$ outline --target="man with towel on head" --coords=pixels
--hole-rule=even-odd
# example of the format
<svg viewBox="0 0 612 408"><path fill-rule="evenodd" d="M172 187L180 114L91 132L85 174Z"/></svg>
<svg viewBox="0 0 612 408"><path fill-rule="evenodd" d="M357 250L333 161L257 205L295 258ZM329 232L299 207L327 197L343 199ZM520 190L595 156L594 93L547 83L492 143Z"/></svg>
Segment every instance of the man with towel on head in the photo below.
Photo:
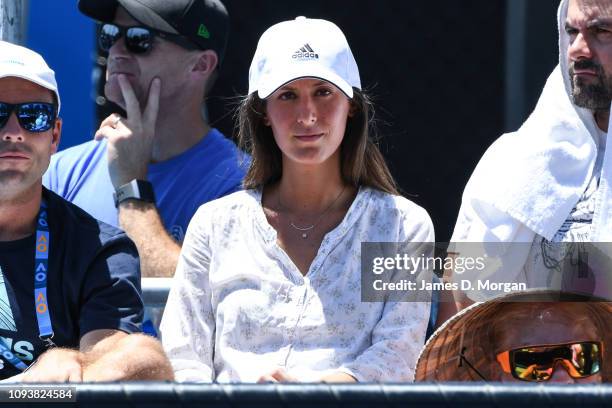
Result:
<svg viewBox="0 0 612 408"><path fill-rule="evenodd" d="M471 177L464 191L461 208L451 241L459 248L468 248L471 243L483 243L484 252L499 261L485 273L487 279L493 278L498 282L524 282L529 287L567 286L569 281L557 276L564 266L589 262L582 243L612 242L612 191L609 185L612 181L612 158L606 144L612 96L612 0L561 0L558 14L560 57L558 66L549 77L534 112L517 132L502 136L486 152ZM605 289L603 277L578 276L589 279L589 292L608 298L610 288ZM460 307L487 297L469 296L460 300ZM604 249L608 259L611 251ZM455 274L454 279L462 279Z"/></svg>

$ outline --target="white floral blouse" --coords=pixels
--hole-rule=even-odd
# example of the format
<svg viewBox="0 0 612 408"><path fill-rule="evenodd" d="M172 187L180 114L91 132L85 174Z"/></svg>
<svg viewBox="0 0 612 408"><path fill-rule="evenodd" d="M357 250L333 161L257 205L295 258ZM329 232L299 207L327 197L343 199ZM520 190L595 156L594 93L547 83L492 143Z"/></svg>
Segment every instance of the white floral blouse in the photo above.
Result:
<svg viewBox="0 0 612 408"><path fill-rule="evenodd" d="M194 216L189 226L161 324L163 346L172 363L177 381L212 382L254 382L279 366L301 381L313 382L332 372L344 372L363 382L387 382L412 381L416 359L423 345L431 304L424 302L362 302L360 287L361 275L360 254L362 242L434 242L433 225L426 211L403 197L389 195L369 188L361 188L342 222L325 237L305 277L276 242L276 232L268 223L261 206L261 191L251 190L238 192L203 205Z"/></svg>

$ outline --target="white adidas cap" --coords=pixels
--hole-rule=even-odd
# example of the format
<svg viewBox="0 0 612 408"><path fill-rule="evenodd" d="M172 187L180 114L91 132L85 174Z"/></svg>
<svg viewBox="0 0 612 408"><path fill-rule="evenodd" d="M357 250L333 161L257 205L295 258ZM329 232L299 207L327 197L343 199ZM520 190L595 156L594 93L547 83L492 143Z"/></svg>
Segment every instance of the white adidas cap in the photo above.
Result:
<svg viewBox="0 0 612 408"><path fill-rule="evenodd" d="M323 79L335 85L346 94L349 98L353 98L353 87L361 89L360 77L357 65L344 34L336 25L326 20L298 17L294 20L286 21L276 24L264 32L259 41L249 72L249 95L256 91L261 99L265 99L282 86L296 79L308 77Z"/></svg>
<svg viewBox="0 0 612 408"><path fill-rule="evenodd" d="M0 41L0 78L9 77L16 77L24 79L37 84L54 92L57 98L58 104L58 113L60 106L60 98L54 72L39 54L27 48L4 41Z"/></svg>

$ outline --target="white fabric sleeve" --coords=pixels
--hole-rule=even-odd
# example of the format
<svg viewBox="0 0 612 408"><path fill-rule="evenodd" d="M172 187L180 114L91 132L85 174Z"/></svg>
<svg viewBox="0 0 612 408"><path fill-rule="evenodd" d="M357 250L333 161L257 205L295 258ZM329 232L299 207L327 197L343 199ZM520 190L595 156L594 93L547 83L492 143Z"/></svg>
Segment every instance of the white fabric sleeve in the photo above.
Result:
<svg viewBox="0 0 612 408"><path fill-rule="evenodd" d="M194 216L188 227L170 292L160 326L163 347L172 364L177 382L212 382L215 378L213 363L215 320L211 300L211 289L209 280L210 251L208 234L211 230L207 227L202 207Z"/></svg>
<svg viewBox="0 0 612 408"><path fill-rule="evenodd" d="M351 363L343 365L337 370L353 376L360 382L412 382L414 378L414 371L419 353L424 344L431 306L430 302L386 302L380 319L372 331L372 344ZM401 239L407 242L435 242L433 223L425 210L418 208L420 214L410 213L404 222L405 235ZM415 223L415 218L421 220Z"/></svg>
<svg viewBox="0 0 612 408"><path fill-rule="evenodd" d="M424 344L425 336L430 308L430 303L420 302L386 302L381 319L374 328L372 334L372 345L368 348L351 363L343 365L337 370L353 376L360 382L411 382L414 378L414 370L419 353Z"/></svg>
<svg viewBox="0 0 612 408"><path fill-rule="evenodd" d="M531 248L536 233L519 221L491 206L479 203L474 206L475 200L464 200L461 207L448 251L463 256L476 257L485 255L487 260L485 270L478 272L478 279L483 280L489 279L498 282L526 282L523 269ZM483 301L489 298L489 294L483 293L479 294L475 291L468 291L467 295L474 301ZM453 281L457 282L464 277L457 273L453 273Z"/></svg>

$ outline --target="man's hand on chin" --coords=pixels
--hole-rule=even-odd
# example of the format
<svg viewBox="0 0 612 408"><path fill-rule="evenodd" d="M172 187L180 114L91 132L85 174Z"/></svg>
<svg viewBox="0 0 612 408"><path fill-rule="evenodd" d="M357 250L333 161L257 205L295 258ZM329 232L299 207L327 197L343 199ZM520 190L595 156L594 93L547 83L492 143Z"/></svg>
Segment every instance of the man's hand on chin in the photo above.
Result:
<svg viewBox="0 0 612 408"><path fill-rule="evenodd" d="M154 136L159 106L159 101L161 89L161 81L156 77L151 84L145 109L141 111L139 102L129 82L122 73L118 79L126 106L127 118L123 118L117 114L112 114L104 120L94 136L95 140L107 139L109 175L113 184L116 189L134 179L146 180L148 165L152 158Z"/></svg>

